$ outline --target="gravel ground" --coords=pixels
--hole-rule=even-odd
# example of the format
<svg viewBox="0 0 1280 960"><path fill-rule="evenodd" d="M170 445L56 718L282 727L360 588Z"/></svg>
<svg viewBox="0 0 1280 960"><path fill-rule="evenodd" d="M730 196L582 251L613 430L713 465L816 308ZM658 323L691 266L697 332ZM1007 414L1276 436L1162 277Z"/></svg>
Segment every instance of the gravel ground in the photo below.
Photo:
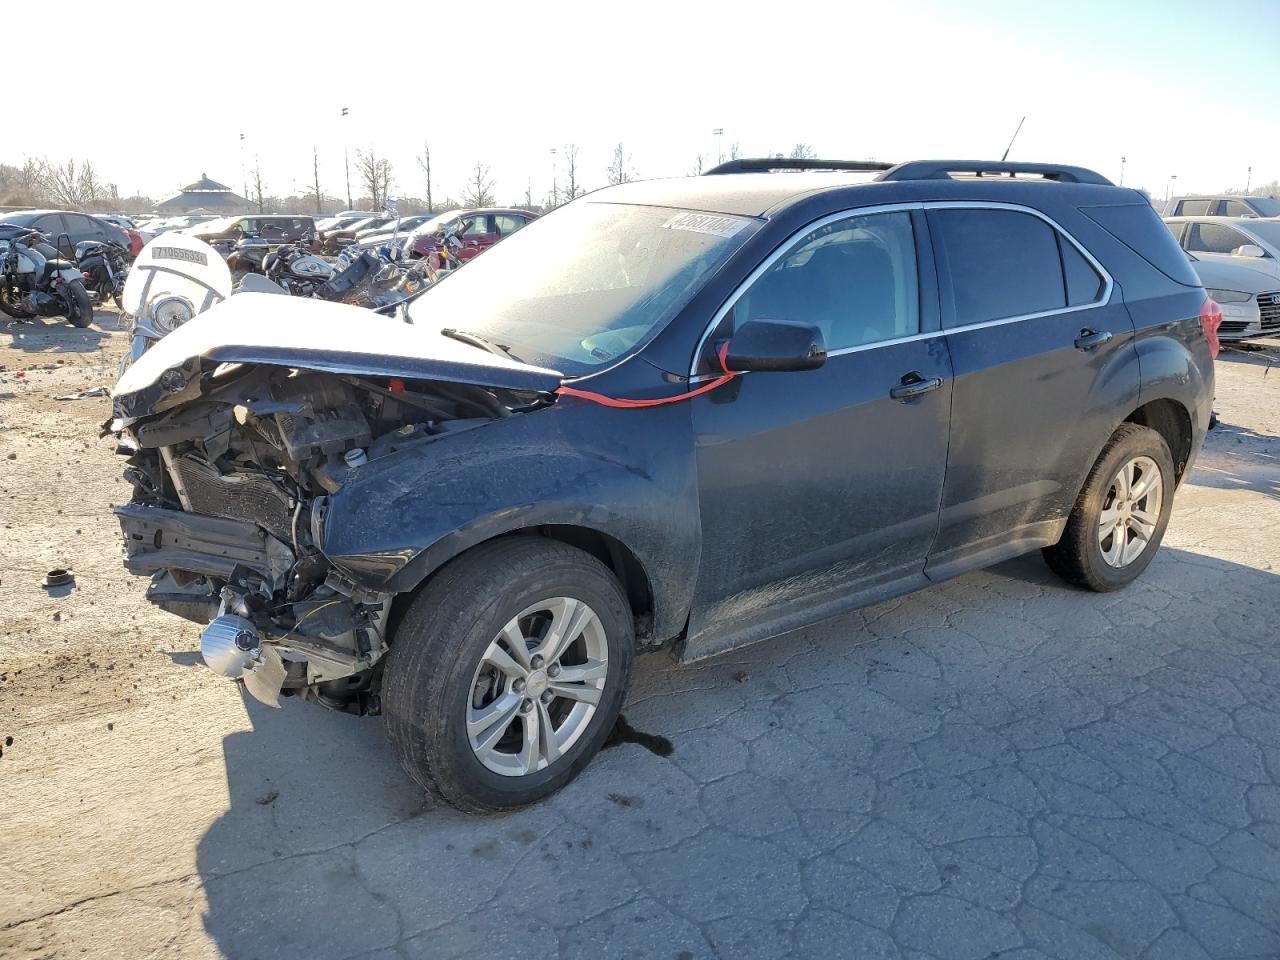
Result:
<svg viewBox="0 0 1280 960"><path fill-rule="evenodd" d="M110 441L96 438L109 402L53 398L110 382L125 339L105 311L89 331L54 322L0 327L0 823L0 957L45 957L647 957L1064 958L1274 958L1280 955L1280 644L1280 374L1256 354L1228 353L1218 365L1220 428L1179 496L1163 550L1141 582L1106 597L1065 588L1032 556L687 668L661 654L641 659L626 719L634 731L552 801L507 817L471 818L427 806L394 765L377 720L335 715L296 701L272 712L199 665L196 627L151 609L121 567L111 504L127 497ZM45 591L40 579L57 565L75 569L75 586Z"/></svg>

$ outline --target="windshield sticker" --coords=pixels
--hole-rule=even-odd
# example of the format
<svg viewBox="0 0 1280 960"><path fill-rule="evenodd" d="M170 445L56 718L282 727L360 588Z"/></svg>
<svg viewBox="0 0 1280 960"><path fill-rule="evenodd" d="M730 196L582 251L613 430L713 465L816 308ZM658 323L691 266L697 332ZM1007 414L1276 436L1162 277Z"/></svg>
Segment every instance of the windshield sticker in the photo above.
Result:
<svg viewBox="0 0 1280 960"><path fill-rule="evenodd" d="M725 238L733 236L747 225L748 220L736 217L701 213L682 213L674 216L661 226L666 229L697 233Z"/></svg>
<svg viewBox="0 0 1280 960"><path fill-rule="evenodd" d="M154 247L152 251L152 259L171 259L204 265L208 265L207 253L197 250L193 250L177 247Z"/></svg>

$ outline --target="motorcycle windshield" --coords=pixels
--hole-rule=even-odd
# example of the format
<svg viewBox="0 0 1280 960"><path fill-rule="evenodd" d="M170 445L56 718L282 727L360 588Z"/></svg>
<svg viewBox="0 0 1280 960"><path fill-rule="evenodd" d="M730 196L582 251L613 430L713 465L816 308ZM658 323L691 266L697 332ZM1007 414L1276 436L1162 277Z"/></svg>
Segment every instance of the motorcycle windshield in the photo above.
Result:
<svg viewBox="0 0 1280 960"><path fill-rule="evenodd" d="M194 316L230 296L232 288L232 277L225 260L210 246L198 238L176 233L165 233L155 238L143 247L128 274L123 293L123 310L136 317L145 316L148 304L165 297L179 296L191 303Z"/></svg>

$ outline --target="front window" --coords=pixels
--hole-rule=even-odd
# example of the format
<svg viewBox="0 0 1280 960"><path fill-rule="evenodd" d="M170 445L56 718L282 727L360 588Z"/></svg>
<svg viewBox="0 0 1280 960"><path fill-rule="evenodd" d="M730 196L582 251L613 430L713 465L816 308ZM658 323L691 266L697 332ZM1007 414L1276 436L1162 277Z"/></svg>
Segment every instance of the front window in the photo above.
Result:
<svg viewBox="0 0 1280 960"><path fill-rule="evenodd" d="M1186 248L1194 252L1225 254L1230 254L1236 249L1250 242L1248 238L1238 231L1220 224L1202 223L1194 223L1191 228Z"/></svg>
<svg viewBox="0 0 1280 960"><path fill-rule="evenodd" d="M456 327L506 346L520 359L557 368L570 375L582 375L620 358L648 340L681 310L711 275L751 234L757 222L749 218L669 208L587 201L574 203L534 222L428 291L413 304L409 313L416 324L435 328Z"/></svg>

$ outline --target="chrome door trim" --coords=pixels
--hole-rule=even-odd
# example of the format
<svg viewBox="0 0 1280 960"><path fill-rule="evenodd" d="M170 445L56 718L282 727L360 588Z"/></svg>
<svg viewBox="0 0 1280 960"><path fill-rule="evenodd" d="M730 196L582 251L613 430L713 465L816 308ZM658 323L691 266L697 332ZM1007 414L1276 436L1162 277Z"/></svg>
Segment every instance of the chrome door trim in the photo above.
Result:
<svg viewBox="0 0 1280 960"><path fill-rule="evenodd" d="M1068 231L1052 218L1037 209L1020 204L995 201L959 201L908 202L851 208L812 221L794 232L741 282L716 312L700 338L692 355L689 382L696 382L711 378L712 374L696 375L696 368L706 343L712 332L746 292L770 267L790 251L792 247L810 233L834 222L859 216L905 211L939 209L994 209L1026 213L1043 221L1068 240L1105 281L1098 299L1085 304L986 321L852 346L827 352L828 357L841 356L874 348L940 337L952 334L1028 320L1082 311L1109 304L1115 288L1114 279L1101 263Z"/></svg>

